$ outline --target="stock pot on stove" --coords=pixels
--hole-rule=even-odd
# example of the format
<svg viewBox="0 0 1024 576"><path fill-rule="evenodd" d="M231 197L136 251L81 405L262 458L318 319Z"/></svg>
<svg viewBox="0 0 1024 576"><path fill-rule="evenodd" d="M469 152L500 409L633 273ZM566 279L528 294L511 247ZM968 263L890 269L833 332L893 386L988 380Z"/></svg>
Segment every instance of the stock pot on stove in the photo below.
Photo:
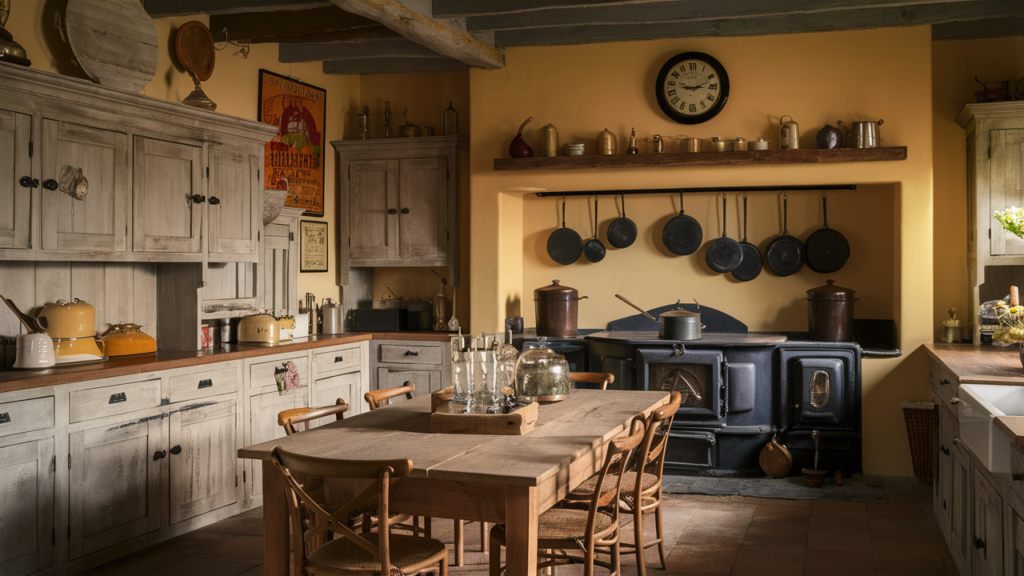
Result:
<svg viewBox="0 0 1024 576"><path fill-rule="evenodd" d="M579 297L577 289L560 285L559 280L555 279L552 284L535 290L536 328L537 336L557 337L564 338L577 336L578 328L578 302L587 296Z"/></svg>
<svg viewBox="0 0 1024 576"><path fill-rule="evenodd" d="M809 338L813 340L843 342L852 342L852 327L854 314L855 290L833 285L835 280L828 280L826 285L808 290L808 310Z"/></svg>

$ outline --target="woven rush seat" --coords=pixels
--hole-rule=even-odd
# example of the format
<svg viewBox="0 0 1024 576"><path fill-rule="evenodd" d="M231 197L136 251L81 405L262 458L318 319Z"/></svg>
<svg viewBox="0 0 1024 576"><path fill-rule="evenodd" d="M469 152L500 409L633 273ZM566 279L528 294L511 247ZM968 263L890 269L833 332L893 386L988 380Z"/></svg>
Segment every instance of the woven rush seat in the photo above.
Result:
<svg viewBox="0 0 1024 576"><path fill-rule="evenodd" d="M552 508L540 515L538 519L538 540L557 540L584 539L587 531L587 522L589 511L585 510L568 508ZM612 526L615 521L613 516L603 511L596 513L594 531L599 534Z"/></svg>
<svg viewBox="0 0 1024 576"><path fill-rule="evenodd" d="M348 539L340 538L331 541L319 547L308 555L308 560L312 563L332 568L350 570L381 571L381 563L366 550ZM438 540L402 535L391 535L389 539L391 565L400 569L421 564L446 550L445 545ZM366 538L368 542L375 543L378 534L373 534Z"/></svg>
<svg viewBox="0 0 1024 576"><path fill-rule="evenodd" d="M622 493L631 492L635 489L637 475L635 471L628 471L623 475L621 489ZM576 493L591 493L595 490L597 483L598 475L594 475L582 483L571 492ZM644 473L643 476L641 489L645 491L656 485L658 481L657 475L649 473ZM612 474L605 477L602 493L615 490L618 478Z"/></svg>

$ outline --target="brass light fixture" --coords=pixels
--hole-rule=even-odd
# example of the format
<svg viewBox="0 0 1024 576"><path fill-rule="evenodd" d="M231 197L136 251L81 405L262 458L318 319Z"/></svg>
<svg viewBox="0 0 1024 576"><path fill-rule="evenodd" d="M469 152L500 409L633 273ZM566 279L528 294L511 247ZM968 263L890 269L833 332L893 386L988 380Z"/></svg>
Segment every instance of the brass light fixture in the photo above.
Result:
<svg viewBox="0 0 1024 576"><path fill-rule="evenodd" d="M11 33L4 28L10 13L10 0L0 0L0 61L10 62L16 64L30 67L31 63L27 56L25 49L19 44L13 40Z"/></svg>

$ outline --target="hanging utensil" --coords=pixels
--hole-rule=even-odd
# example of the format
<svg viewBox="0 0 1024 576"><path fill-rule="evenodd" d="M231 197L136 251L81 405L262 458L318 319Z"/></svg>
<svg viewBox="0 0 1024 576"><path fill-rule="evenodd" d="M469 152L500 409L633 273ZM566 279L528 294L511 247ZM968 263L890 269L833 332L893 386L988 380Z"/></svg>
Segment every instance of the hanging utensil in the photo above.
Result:
<svg viewBox="0 0 1024 576"><path fill-rule="evenodd" d="M562 218L562 227L555 230L549 237L547 243L547 251L550 257L556 262L563 265L569 265L577 261L583 250L583 245L582 240L578 233L571 229L568 229L565 225L565 211L566 199L563 195Z"/></svg>
<svg viewBox="0 0 1024 576"><path fill-rule="evenodd" d="M590 262L594 263L602 261L606 254L606 249L602 242L597 238L598 234L599 221L598 216L598 199L595 195L595 210L594 237L587 241L583 248L583 252L586 259Z"/></svg>
<svg viewBox="0 0 1024 576"><path fill-rule="evenodd" d="M784 232L772 240L766 249L765 258L768 268L778 276L788 276L798 271L804 264L804 247L798 239L788 234L788 197L784 192Z"/></svg>
<svg viewBox="0 0 1024 576"><path fill-rule="evenodd" d="M683 205L683 194L680 190L680 214L672 218L664 227L662 236L663 242L670 252L681 256L693 254L702 243L703 235L702 227L698 221L684 212Z"/></svg>
<svg viewBox="0 0 1024 576"><path fill-rule="evenodd" d="M741 264L744 256L742 248L738 242L728 237L726 228L727 214L726 210L727 202L727 196L723 193L723 235L711 243L706 254L706 262L711 269L720 273L732 272Z"/></svg>
<svg viewBox="0 0 1024 576"><path fill-rule="evenodd" d="M614 247L620 249L629 247L635 242L638 231L636 225L633 221L626 217L624 202L624 194L622 194L622 216L613 221L609 226L607 233L608 242Z"/></svg>
<svg viewBox="0 0 1024 576"><path fill-rule="evenodd" d="M808 238L805 244L805 249L807 265L813 270L820 273L830 273L838 271L845 265L850 255L850 245L845 236L836 230L829 228L827 221L827 194L823 189L822 194L823 215L824 221L823 228L812 233Z"/></svg>
<svg viewBox="0 0 1024 576"><path fill-rule="evenodd" d="M746 282L754 279L761 273L763 265L760 252L756 245L752 244L747 241L747 195L744 191L743 198L744 232L743 239L739 244L743 253L743 258L739 266L732 271L732 276L738 280Z"/></svg>

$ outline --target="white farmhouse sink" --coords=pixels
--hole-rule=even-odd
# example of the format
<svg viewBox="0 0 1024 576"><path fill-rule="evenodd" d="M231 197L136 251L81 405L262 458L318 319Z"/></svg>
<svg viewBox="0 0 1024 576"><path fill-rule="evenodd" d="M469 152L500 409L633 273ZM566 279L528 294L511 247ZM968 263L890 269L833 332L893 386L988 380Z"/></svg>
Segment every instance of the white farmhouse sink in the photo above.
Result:
<svg viewBox="0 0 1024 576"><path fill-rule="evenodd" d="M959 410L960 438L985 466L990 471L996 473L1010 473L1011 444L1007 436L995 427L995 418L999 416L1024 416L1024 387L1008 385L992 385L966 384L959 387Z"/></svg>

